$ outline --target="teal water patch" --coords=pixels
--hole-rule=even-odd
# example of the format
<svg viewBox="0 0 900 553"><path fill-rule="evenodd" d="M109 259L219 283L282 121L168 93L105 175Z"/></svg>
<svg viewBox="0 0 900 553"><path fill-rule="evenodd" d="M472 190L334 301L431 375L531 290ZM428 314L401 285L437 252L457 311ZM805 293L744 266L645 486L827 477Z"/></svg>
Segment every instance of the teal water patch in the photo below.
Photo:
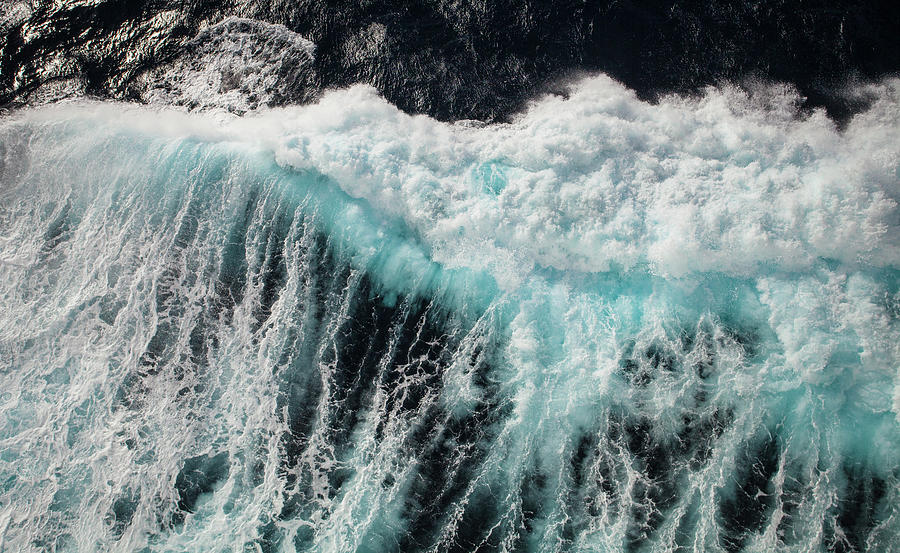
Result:
<svg viewBox="0 0 900 553"><path fill-rule="evenodd" d="M494 196L498 196L507 185L508 179L506 174L507 166L498 160L480 165L473 170L473 180L478 186L482 192Z"/></svg>
<svg viewBox="0 0 900 553"><path fill-rule="evenodd" d="M459 214L481 233L495 232L477 217L521 197L522 178L550 188L561 171L533 165L514 168L460 153L460 170L442 174L450 150L417 153L413 147L339 157L354 141L354 122L319 141L285 141L291 151L329 146L332 165L287 163L284 152L199 117L97 106L26 114L2 124L3 159L0 212L0 411L0 516L3 544L18 550L224 551L892 551L900 534L900 439L896 388L900 311L900 271L885 258L874 263L831 256L781 264L777 256L791 247L779 243L743 262L716 237L696 236L717 248L640 254L635 262L585 263L596 256L563 237L592 231L573 205L607 200L558 190L528 225L557 224L527 238L534 258L504 249L526 239L510 234L448 256ZM371 176L392 173L435 212L434 229L380 203ZM410 156L433 176L418 180L394 156ZM560 141L574 167L593 162ZM465 196L474 181L490 204ZM616 239L604 234L590 243L601 249ZM730 232L721 218L703 228ZM393 112L376 103L379 116L389 121ZM634 135L628 146L647 152ZM622 219L621 237L635 229ZM513 266L517 279L501 278Z"/></svg>

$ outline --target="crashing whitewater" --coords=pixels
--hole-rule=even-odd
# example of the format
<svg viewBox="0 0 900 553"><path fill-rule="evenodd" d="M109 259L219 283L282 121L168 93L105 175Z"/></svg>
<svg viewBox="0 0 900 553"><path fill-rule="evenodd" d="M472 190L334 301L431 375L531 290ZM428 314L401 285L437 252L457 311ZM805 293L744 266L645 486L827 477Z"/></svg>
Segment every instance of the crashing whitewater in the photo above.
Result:
<svg viewBox="0 0 900 553"><path fill-rule="evenodd" d="M897 551L900 538L900 80L856 90L872 104L840 129L821 112L797 114L795 93L772 85L750 94L722 86L695 98L672 96L650 105L605 76L573 83L567 95L542 97L509 124L446 123L402 113L364 85L326 93L316 105L254 111L244 117L82 101L14 112L0 124L0 551L620 552Z"/></svg>

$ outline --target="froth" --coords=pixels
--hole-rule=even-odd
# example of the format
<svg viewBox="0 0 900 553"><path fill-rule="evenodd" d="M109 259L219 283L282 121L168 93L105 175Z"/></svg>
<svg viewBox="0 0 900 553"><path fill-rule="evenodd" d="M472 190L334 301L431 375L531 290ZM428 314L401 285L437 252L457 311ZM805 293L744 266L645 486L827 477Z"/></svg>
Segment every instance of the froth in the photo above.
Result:
<svg viewBox="0 0 900 553"><path fill-rule="evenodd" d="M900 81L889 81L866 89L876 99L871 109L853 119L842 133L823 112L801 115L795 109L798 97L778 86L751 95L734 88L710 89L700 98L668 97L655 104L642 102L620 84L600 75L574 84L568 97L549 96L538 100L513 123L475 128L406 115L383 101L370 87L330 92L317 106L281 110L236 124L246 130L279 128L268 141L282 164L299 167L313 166L333 177L346 192L405 222L417 232L438 262L491 268L500 282L533 266L591 272L644 269L667 278L712 271L744 276L773 266L783 270L805 270L824 258L856 266L895 267L900 263L898 216L900 141Z"/></svg>

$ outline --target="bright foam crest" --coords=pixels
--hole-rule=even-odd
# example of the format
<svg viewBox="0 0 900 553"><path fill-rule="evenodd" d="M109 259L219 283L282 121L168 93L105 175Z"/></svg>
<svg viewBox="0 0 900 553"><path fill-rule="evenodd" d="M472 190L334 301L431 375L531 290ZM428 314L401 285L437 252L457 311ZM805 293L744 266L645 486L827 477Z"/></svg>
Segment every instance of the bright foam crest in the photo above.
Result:
<svg viewBox="0 0 900 553"><path fill-rule="evenodd" d="M897 172L900 156L900 83L891 80L865 91L875 96L873 108L853 119L841 133L822 111L796 117L796 96L775 87L757 92L769 101L768 107L738 89L710 89L701 99L665 98L655 105L642 102L620 84L601 76L574 83L567 98L552 96L537 101L511 124L477 128L449 125L398 111L365 86L329 93L317 106L279 110L237 123L248 135L258 128L282 164L300 167L312 166L334 178L345 191L403 220L420 235L436 260L449 265L473 265L490 269L502 281L535 266L594 273L643 267L662 276L683 277L695 272L717 271L738 275L754 273L770 265L785 270L805 270L822 258L848 263L894 268L900 261Z"/></svg>

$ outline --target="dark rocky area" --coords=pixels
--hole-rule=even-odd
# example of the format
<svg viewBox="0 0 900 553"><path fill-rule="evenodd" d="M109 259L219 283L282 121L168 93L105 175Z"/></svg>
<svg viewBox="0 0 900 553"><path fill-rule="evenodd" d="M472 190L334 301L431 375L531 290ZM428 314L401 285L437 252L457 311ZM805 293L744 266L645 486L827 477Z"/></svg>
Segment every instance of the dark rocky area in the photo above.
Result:
<svg viewBox="0 0 900 553"><path fill-rule="evenodd" d="M864 107L862 100L849 98L841 90L848 83L874 79L900 71L900 3L888 0L862 0L666 1L662 2L577 0L548 1L472 0L366 0L344 1L280 0L100 0L34 1L7 3L0 12L0 104L7 107L75 94L142 100L151 70L184 57L201 28L232 15L282 25L316 44L313 78L293 79L268 96L273 103L307 102L320 89L367 81L403 110L446 119L502 120L521 108L527 99L579 71L604 71L649 99L666 92L690 93L715 82L757 79L793 83L805 98L806 107L825 106L837 120Z"/></svg>

